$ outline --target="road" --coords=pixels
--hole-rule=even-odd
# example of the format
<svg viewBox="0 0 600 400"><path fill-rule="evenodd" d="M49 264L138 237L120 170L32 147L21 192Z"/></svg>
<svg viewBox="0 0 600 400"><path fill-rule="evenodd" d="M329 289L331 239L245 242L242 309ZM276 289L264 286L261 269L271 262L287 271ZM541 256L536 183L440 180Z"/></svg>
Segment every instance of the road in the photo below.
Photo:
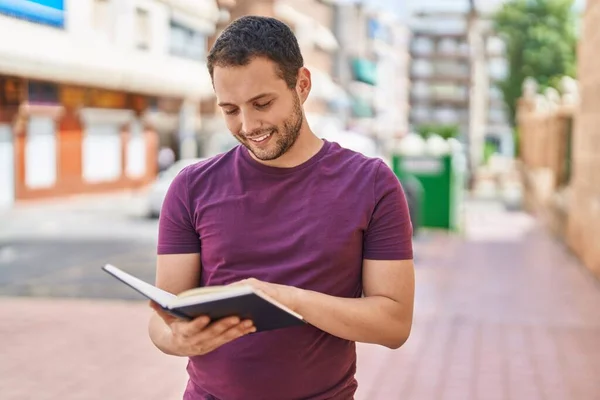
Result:
<svg viewBox="0 0 600 400"><path fill-rule="evenodd" d="M155 253L157 221L144 217L144 196L139 194L121 193L114 195L75 198L68 200L24 205L3 213L0 231L0 296L74 297L117 299L139 299L139 295L116 281L99 268L106 263L117 265L149 282L154 282Z"/></svg>

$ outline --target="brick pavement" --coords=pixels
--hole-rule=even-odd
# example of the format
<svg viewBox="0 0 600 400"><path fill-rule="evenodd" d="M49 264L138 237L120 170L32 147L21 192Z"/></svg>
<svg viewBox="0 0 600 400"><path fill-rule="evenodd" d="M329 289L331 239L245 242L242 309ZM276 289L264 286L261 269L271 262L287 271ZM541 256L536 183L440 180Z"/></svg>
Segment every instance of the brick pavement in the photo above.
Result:
<svg viewBox="0 0 600 400"><path fill-rule="evenodd" d="M392 351L363 345L359 349L359 380L361 385L356 399L441 400L538 400L600 400L600 315L597 311L600 300L600 283L566 251L563 245L540 229L529 216L521 213L508 213L492 206L475 206L467 212L465 237L434 236L431 240L417 243L417 286L414 328L410 339L400 350Z"/></svg>
<svg viewBox="0 0 600 400"><path fill-rule="evenodd" d="M471 208L467 216L467 230L464 237L433 234L417 242L417 294L415 322L411 339L397 352L370 345L359 345L359 389L356 400L500 399L589 400L600 398L600 315L596 308L600 300L600 283L557 242L543 232L525 215L484 206ZM147 307L136 302L0 298L0 398L7 400L175 399L180 398L185 381L185 360L167 357L154 350L146 335Z"/></svg>
<svg viewBox="0 0 600 400"><path fill-rule="evenodd" d="M163 400L180 398L186 382L185 371L185 360L164 356L153 348L147 336L146 326L150 308L138 302L14 298L1 298L0 304L0 399L7 400L114 400L126 399Z"/></svg>

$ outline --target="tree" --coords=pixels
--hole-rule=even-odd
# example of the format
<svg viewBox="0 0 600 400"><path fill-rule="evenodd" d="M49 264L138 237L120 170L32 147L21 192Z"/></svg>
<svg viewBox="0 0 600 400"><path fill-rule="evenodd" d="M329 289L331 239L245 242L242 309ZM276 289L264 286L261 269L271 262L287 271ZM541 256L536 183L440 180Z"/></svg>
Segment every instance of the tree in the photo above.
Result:
<svg viewBox="0 0 600 400"><path fill-rule="evenodd" d="M573 0L508 0L493 17L494 29L505 41L508 66L508 76L497 85L502 92L508 109L511 122L515 123L517 101L522 94L522 84L527 77L534 77L542 90L548 87L557 87L559 81L564 75L575 77L576 71L576 46L577 42L576 27L576 19L573 9Z"/></svg>

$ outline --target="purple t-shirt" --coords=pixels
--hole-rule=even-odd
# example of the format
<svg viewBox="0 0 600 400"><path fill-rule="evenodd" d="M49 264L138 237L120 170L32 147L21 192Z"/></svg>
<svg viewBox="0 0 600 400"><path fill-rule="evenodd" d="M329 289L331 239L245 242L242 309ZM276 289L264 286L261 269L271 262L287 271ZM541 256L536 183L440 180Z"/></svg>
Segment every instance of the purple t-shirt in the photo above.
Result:
<svg viewBox="0 0 600 400"><path fill-rule="evenodd" d="M379 159L372 159L325 140L319 152L303 164L288 169L266 166L253 159L244 147L239 146L226 153L185 168L174 180L167 194L160 217L158 254L201 253L202 268L200 286L229 284L250 277L265 281L289 285L346 298L359 298L362 293L361 273L363 259L386 260L412 259L412 228L405 196L399 181L387 165ZM247 335L203 356L191 357L188 365L189 381L184 398L233 400L262 399L352 399L357 386L355 378L356 355L354 342L335 337L310 325Z"/></svg>

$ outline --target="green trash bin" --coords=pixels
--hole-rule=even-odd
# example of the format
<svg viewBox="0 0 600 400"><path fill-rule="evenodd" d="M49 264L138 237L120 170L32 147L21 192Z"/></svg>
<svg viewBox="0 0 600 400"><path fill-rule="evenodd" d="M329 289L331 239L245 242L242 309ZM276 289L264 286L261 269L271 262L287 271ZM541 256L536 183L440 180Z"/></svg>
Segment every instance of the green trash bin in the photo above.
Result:
<svg viewBox="0 0 600 400"><path fill-rule="evenodd" d="M434 228L456 231L460 229L460 214L464 185L464 169L461 164L461 155L452 153L438 156L418 155L420 156L396 154L392 156L393 170L401 182L412 176L418 180L422 188L422 193L420 197L419 216L421 227Z"/></svg>

